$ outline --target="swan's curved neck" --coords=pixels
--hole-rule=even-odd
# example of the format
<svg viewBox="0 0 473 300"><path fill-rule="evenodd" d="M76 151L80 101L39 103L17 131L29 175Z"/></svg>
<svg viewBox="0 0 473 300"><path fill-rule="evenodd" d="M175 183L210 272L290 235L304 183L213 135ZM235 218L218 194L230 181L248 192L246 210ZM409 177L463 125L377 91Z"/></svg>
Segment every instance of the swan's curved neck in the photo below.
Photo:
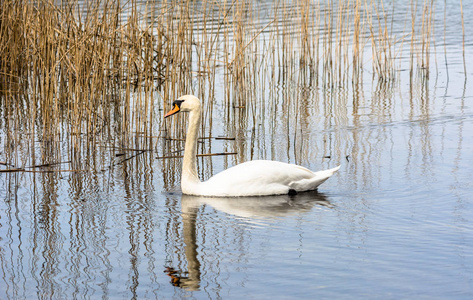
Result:
<svg viewBox="0 0 473 300"><path fill-rule="evenodd" d="M186 139L184 153L183 161L182 178L181 182L183 186L189 186L189 184L199 183L200 181L197 174L196 162L197 148L197 143L199 128L201 124L201 114L200 110L193 110L189 112L189 119Z"/></svg>

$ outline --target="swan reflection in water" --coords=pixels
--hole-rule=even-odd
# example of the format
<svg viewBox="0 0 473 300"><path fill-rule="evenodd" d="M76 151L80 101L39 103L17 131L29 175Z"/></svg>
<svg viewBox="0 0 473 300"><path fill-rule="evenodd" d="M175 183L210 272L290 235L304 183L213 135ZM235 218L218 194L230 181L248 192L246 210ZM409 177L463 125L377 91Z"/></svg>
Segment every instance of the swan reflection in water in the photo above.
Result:
<svg viewBox="0 0 473 300"><path fill-rule="evenodd" d="M320 206L329 208L333 207L325 195L315 192L307 192L298 194L293 196L287 195L264 197L247 197L229 198L203 197L186 195L182 195L181 203L182 213L184 249L188 270L182 273L168 266L165 271L171 278L171 283L190 291L195 291L199 290L201 278L201 264L198 258L198 251L196 221L200 205L208 205L219 211L251 221L256 219L260 220L265 219L279 218L310 211L315 206Z"/></svg>

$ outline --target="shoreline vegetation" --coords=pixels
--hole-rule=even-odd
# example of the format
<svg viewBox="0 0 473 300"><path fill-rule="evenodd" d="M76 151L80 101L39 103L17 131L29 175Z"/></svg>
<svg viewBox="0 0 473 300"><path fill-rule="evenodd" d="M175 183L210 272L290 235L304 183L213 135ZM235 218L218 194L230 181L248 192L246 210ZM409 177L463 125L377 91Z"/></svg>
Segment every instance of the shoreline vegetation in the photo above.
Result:
<svg viewBox="0 0 473 300"><path fill-rule="evenodd" d="M403 57L409 57L410 81L414 78L428 79L432 69L432 55L435 47L435 1L411 1L402 35L393 33L395 3L361 0L313 2L305 0L296 2L276 1L263 9L251 1L164 1L158 3L132 1L22 1L4 0L0 6L0 103L3 132L2 164L9 172L35 166L60 165L61 160L70 162L67 170L79 170L84 168L73 164L105 146L111 156L118 156L116 149L152 150L154 138L170 136L169 129L177 132L176 144L183 134L183 121L174 122L171 127L163 129L161 111L168 109L169 101L185 93L192 93L204 100L204 120L201 131L210 133L215 95L216 76L224 76L223 96L218 94L227 115L233 110L255 111L259 101L255 85L270 94L280 81L304 81L306 85L329 89L351 86L356 91L363 82L364 69L372 73L373 84L390 85L396 79ZM170 153L162 153L160 157L167 157Z"/></svg>

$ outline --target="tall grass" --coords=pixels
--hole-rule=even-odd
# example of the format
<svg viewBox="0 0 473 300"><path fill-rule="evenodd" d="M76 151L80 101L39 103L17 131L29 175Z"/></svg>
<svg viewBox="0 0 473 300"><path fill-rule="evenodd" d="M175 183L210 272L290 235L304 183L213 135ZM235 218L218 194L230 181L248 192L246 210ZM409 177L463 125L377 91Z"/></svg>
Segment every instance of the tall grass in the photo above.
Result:
<svg viewBox="0 0 473 300"><path fill-rule="evenodd" d="M161 118L161 109L167 109L171 99L186 93L196 93L204 102L204 123L201 129L205 137L210 137L216 99L221 98L227 117L256 124L258 109L275 97L275 89L286 88L292 81L307 87L335 88L362 85L363 69L371 65L374 80L386 82L394 79L399 70L396 63L404 41L410 41L410 58L411 75L416 68L426 77L430 70L430 49L433 26L434 1L424 1L420 13L417 1L411 1L411 27L399 37L393 33L394 4L387 8L382 1L364 0L312 2L307 0L275 2L261 9L260 4L243 0L221 1L204 0L199 2L190 0L150 2L98 0L94 1L21 1L5 0L0 3L0 104L2 108L3 126L8 133L3 144L8 165L20 168L64 161L95 163L96 159L103 160L102 146L115 149L153 150L157 136L169 137L171 128L175 143L180 144L184 134L182 121L174 120L166 129ZM26 154L16 158L20 145L27 146ZM287 105L297 105L298 99L289 96ZM222 95L216 95L217 84L221 84ZM72 165L72 169L85 168Z"/></svg>

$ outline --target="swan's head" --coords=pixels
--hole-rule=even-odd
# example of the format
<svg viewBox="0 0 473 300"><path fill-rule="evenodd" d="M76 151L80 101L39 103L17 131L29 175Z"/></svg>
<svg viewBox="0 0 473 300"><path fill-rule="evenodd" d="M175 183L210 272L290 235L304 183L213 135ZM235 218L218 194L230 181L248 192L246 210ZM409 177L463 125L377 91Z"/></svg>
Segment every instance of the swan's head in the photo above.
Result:
<svg viewBox="0 0 473 300"><path fill-rule="evenodd" d="M196 97L192 95L186 95L180 97L172 103L172 110L169 111L164 117L166 118L177 113L182 111L183 112L196 110L200 110L200 106L201 106L200 100Z"/></svg>

